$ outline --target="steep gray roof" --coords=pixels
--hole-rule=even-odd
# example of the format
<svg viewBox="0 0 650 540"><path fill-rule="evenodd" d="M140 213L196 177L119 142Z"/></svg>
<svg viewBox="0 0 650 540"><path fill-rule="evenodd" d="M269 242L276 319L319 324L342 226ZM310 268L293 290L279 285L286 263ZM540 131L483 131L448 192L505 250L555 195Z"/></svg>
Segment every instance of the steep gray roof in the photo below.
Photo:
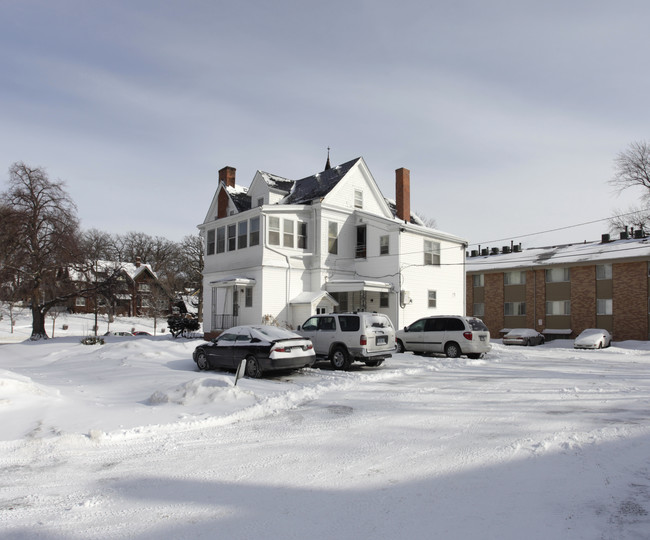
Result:
<svg viewBox="0 0 650 540"><path fill-rule="evenodd" d="M313 175L296 181L290 193L283 202L287 204L305 204L323 197L329 193L347 173L361 158L360 157L353 160Z"/></svg>
<svg viewBox="0 0 650 540"><path fill-rule="evenodd" d="M266 172L260 171L263 179L270 189L274 189L288 193L290 192L294 184L294 181Z"/></svg>

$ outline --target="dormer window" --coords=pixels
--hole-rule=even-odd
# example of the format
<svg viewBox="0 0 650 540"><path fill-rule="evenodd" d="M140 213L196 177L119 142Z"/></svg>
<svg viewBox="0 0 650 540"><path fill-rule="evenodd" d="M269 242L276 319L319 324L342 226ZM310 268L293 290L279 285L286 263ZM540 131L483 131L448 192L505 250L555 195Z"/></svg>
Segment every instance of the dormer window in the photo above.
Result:
<svg viewBox="0 0 650 540"><path fill-rule="evenodd" d="M354 192L354 207L357 208L362 209L363 207L363 191L355 189Z"/></svg>

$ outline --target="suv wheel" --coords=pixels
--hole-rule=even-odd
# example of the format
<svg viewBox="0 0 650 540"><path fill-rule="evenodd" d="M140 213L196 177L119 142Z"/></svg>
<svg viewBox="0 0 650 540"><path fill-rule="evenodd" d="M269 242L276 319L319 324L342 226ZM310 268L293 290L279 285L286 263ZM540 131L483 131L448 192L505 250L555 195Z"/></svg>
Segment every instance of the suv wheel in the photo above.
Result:
<svg viewBox="0 0 650 540"><path fill-rule="evenodd" d="M460 357L461 353L461 351L459 345L454 342L449 342L445 347L445 353L447 357L452 358L456 358Z"/></svg>
<svg viewBox="0 0 650 540"><path fill-rule="evenodd" d="M351 362L348 351L344 347L338 346L332 351L331 356L331 363L334 368L340 370L347 370L350 368Z"/></svg>

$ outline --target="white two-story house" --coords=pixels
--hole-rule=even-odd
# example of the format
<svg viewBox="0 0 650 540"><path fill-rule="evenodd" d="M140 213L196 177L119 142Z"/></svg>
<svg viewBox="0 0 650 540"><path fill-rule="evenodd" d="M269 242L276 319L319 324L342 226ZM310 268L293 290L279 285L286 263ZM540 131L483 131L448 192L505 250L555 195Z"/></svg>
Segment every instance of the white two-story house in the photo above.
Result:
<svg viewBox="0 0 650 540"><path fill-rule="evenodd" d="M258 170L248 188L235 185L235 168L225 167L219 171L219 184L204 221L199 228L205 243L204 273L204 330L207 337L233 325L269 323L295 328L312 314L321 312L366 310L386 313L398 329L420 317L435 314L465 314L465 241L453 235L426 227L410 210L410 172L404 168L396 170L396 200L390 202L382 194L362 157L334 167L329 167L329 158L325 171L294 181Z"/></svg>

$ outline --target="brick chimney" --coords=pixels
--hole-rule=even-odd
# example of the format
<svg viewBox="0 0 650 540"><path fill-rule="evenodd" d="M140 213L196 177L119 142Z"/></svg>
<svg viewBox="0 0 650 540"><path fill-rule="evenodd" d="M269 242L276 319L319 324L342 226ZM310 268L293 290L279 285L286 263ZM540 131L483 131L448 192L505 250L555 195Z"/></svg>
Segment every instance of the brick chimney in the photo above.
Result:
<svg viewBox="0 0 650 540"><path fill-rule="evenodd" d="M135 264L136 268L139 268L141 265L141 259L140 257L136 257L136 261Z"/></svg>
<svg viewBox="0 0 650 540"><path fill-rule="evenodd" d="M410 223L410 171L405 168L400 168L396 170L396 203L397 217L405 222Z"/></svg>
<svg viewBox="0 0 650 540"><path fill-rule="evenodd" d="M236 169L233 167L227 166L219 170L219 181L223 181L228 187L235 187L235 183Z"/></svg>

